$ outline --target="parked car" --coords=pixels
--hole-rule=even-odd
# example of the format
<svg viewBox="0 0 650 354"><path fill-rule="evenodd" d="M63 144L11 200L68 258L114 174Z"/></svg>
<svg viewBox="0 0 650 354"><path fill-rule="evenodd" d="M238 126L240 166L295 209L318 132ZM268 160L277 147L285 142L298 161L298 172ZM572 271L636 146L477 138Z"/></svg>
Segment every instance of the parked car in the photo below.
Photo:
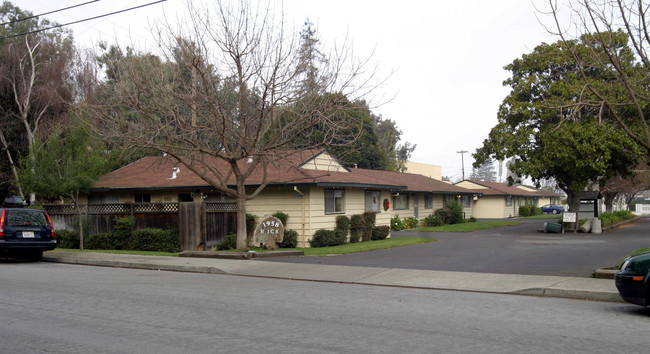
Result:
<svg viewBox="0 0 650 354"><path fill-rule="evenodd" d="M650 304L650 282L648 278L650 275L650 252L648 252L626 258L623 263L620 269L615 276L615 283L621 297L627 302L643 306Z"/></svg>
<svg viewBox="0 0 650 354"><path fill-rule="evenodd" d="M562 206L550 204L548 204L543 206L539 209L541 209L543 213L550 213L555 214L562 213L564 212L564 208Z"/></svg>
<svg viewBox="0 0 650 354"><path fill-rule="evenodd" d="M44 210L16 208L2 208L0 211L0 255L9 256L21 256L34 261L41 260L43 251L55 249L56 245L54 230L53 226L48 214Z"/></svg>

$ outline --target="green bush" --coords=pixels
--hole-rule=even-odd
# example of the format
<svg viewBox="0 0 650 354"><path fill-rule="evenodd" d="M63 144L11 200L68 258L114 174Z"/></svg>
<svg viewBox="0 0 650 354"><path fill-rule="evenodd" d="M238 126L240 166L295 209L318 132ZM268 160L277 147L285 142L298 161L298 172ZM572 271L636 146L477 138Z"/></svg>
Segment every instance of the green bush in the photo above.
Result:
<svg viewBox="0 0 650 354"><path fill-rule="evenodd" d="M405 229L412 229L417 227L418 225L418 220L414 217L406 217L408 218L404 218L402 222L404 226Z"/></svg>
<svg viewBox="0 0 650 354"><path fill-rule="evenodd" d="M477 219L473 216L469 218L469 222L477 222ZM541 212L541 209L540 210Z"/></svg>
<svg viewBox="0 0 650 354"><path fill-rule="evenodd" d="M55 237L57 241L57 248L74 249L78 249L80 246L80 239L78 234L67 230L55 230Z"/></svg>
<svg viewBox="0 0 650 354"><path fill-rule="evenodd" d="M363 228L362 239L363 241L367 241L372 239L372 231L375 226L376 217L376 213L372 212L365 212L362 214L363 222Z"/></svg>
<svg viewBox="0 0 650 354"><path fill-rule="evenodd" d="M350 220L347 216L341 215L336 217L336 229L342 231L346 233L349 231L350 227Z"/></svg>
<svg viewBox="0 0 650 354"><path fill-rule="evenodd" d="M399 219L399 215L393 215L395 216L391 217L390 224L390 226L392 230L399 231L404 229L404 226L400 218Z"/></svg>
<svg viewBox="0 0 650 354"><path fill-rule="evenodd" d="M319 229L315 233L310 243L312 247L324 247L335 246L345 244L346 239L346 235L339 230L335 230Z"/></svg>
<svg viewBox="0 0 650 354"><path fill-rule="evenodd" d="M286 228L289 215L280 211L278 211L271 215L274 217L278 218L282 223L285 228ZM253 223L254 225L254 222Z"/></svg>
<svg viewBox="0 0 650 354"><path fill-rule="evenodd" d="M631 211L627 210L622 210L614 213L614 215L623 220L634 218L634 214Z"/></svg>
<svg viewBox="0 0 650 354"><path fill-rule="evenodd" d="M157 228L146 228L140 230L134 231L129 243L129 249L133 250L148 251L175 252L180 252L180 241L177 234L171 230L165 230Z"/></svg>
<svg viewBox="0 0 650 354"><path fill-rule="evenodd" d="M360 241L363 234L364 222L364 217L360 214L355 214L350 217L350 243L356 243Z"/></svg>
<svg viewBox="0 0 650 354"><path fill-rule="evenodd" d="M133 231L136 225L136 219L132 216L127 216L125 217L119 217L114 219L115 223L115 227L113 233L115 249L129 249L128 243L129 243L132 237Z"/></svg>
<svg viewBox="0 0 650 354"><path fill-rule="evenodd" d="M362 233L362 229L351 229L350 236L350 243L358 243L361 239Z"/></svg>
<svg viewBox="0 0 650 354"><path fill-rule="evenodd" d="M225 236L224 240L217 244L217 247L216 245L217 250L226 250L235 249L236 247L237 236L236 233L230 233Z"/></svg>
<svg viewBox="0 0 650 354"><path fill-rule="evenodd" d="M439 222L439 224L434 226L438 226L450 224L452 219L452 211L451 209L447 207L443 207L434 211L433 217Z"/></svg>
<svg viewBox="0 0 650 354"><path fill-rule="evenodd" d="M113 232L103 232L102 233L98 233L88 236L84 241L84 249L107 250L114 250L118 249L118 243Z"/></svg>
<svg viewBox="0 0 650 354"><path fill-rule="evenodd" d="M450 209L451 213L450 217L449 224L457 224L462 223L464 222L463 209L461 204L457 201L452 201L454 202L449 203L448 208Z"/></svg>
<svg viewBox="0 0 650 354"><path fill-rule="evenodd" d="M436 214L430 214L430 215L423 219L422 225L426 227L430 227L441 226L442 224L440 217Z"/></svg>
<svg viewBox="0 0 650 354"><path fill-rule="evenodd" d="M297 247L298 239L298 235L297 231L293 230L285 230L284 232L283 241L277 245L280 248L295 248Z"/></svg>
<svg viewBox="0 0 650 354"><path fill-rule="evenodd" d="M378 226L373 228L372 233L372 240L381 240L386 239L390 232L390 227L385 225L381 225L383 226Z"/></svg>

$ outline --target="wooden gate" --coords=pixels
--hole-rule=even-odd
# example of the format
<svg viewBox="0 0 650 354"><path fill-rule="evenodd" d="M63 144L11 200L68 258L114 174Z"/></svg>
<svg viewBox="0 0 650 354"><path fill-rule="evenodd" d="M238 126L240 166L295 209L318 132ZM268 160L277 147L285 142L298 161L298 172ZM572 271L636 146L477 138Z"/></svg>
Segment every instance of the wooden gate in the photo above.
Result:
<svg viewBox="0 0 650 354"><path fill-rule="evenodd" d="M201 201L197 202L180 202L179 204L178 217L178 229L180 241L181 250L204 250L206 246L206 215L205 204Z"/></svg>

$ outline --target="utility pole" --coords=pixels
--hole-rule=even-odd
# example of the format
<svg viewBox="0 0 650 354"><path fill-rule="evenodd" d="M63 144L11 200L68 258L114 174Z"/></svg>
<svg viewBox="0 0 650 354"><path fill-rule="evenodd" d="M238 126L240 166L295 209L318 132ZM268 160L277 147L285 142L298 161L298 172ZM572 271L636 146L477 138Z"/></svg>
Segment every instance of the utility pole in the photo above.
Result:
<svg viewBox="0 0 650 354"><path fill-rule="evenodd" d="M462 180L465 180L464 163L464 153L465 153L469 152L465 150L461 150L456 152L461 154L462 168Z"/></svg>

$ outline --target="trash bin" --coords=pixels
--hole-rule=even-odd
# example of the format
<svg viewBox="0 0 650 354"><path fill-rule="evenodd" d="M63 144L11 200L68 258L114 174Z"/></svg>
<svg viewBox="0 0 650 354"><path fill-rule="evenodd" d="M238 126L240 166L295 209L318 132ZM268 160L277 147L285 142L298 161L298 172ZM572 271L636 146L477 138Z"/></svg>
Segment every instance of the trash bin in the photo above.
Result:
<svg viewBox="0 0 650 354"><path fill-rule="evenodd" d="M544 223L544 227L543 231L546 233L560 233L562 230L562 225L557 223L553 223L548 222Z"/></svg>
<svg viewBox="0 0 650 354"><path fill-rule="evenodd" d="M602 232L602 222L600 219L596 218L592 219L592 228L591 232L594 234L601 234Z"/></svg>

